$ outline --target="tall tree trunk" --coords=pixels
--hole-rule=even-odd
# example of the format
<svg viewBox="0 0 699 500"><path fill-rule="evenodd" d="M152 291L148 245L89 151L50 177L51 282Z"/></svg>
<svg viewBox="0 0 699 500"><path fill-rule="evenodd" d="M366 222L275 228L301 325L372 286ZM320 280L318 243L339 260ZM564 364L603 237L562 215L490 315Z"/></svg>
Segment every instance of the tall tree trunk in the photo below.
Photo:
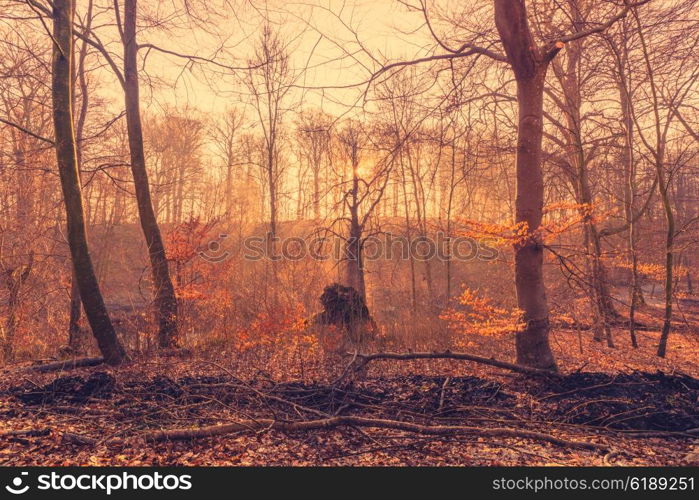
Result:
<svg viewBox="0 0 699 500"><path fill-rule="evenodd" d="M162 238L152 203L145 158L140 108L137 54L138 48L136 37L136 22L137 0L124 0L123 38L124 52L125 105L131 161L131 169L134 181L139 218L148 249L155 291L156 316L159 323L158 343L161 348L176 347L178 338L177 321L177 302Z"/></svg>
<svg viewBox="0 0 699 500"><path fill-rule="evenodd" d="M567 45L567 60L565 66L557 61L553 62L552 67L561 87L563 97L560 107L564 117L564 126L559 127L566 143L567 159L574 185L574 190L583 224L583 240L586 256L589 281L587 289L594 318L594 339L598 341L607 340L608 346L614 347L610 325L617 315L609 290L606 271L602 258L602 243L593 215L594 200L589 178L589 166L584 149L583 136L582 95L580 72L582 53L582 40L576 40ZM579 31L583 29L583 23L577 0L569 0L575 29Z"/></svg>
<svg viewBox="0 0 699 500"><path fill-rule="evenodd" d="M270 210L270 235L273 242L277 235L277 226L278 222L277 203L276 167L274 153L274 143L268 144L267 159L267 168Z"/></svg>
<svg viewBox="0 0 699 500"><path fill-rule="evenodd" d="M267 234L267 247L268 257L267 262L269 268L265 270L265 281L264 292L267 303L268 292L271 287L271 302L267 305L276 310L279 303L279 277L278 270L279 266L277 252L278 213L277 188L277 166L274 151L276 147L276 136L271 131L267 145L267 182L269 193L269 230ZM268 280L268 269L271 271L271 285Z"/></svg>
<svg viewBox="0 0 699 500"><path fill-rule="evenodd" d="M356 171L357 166L353 165L353 181L351 194L350 218L349 236L346 245L346 279L347 285L353 287L360 295L366 301L366 292L362 253L362 227L359 220L359 180Z"/></svg>
<svg viewBox="0 0 699 500"><path fill-rule="evenodd" d="M314 219L318 222L320 219L320 197L321 199L320 190L320 165L316 165L313 171L313 201Z"/></svg>
<svg viewBox="0 0 699 500"><path fill-rule="evenodd" d="M543 53L535 44L529 28L524 0L495 0L495 22L506 53L514 72L517 85L518 123L518 133L516 163L516 222L526 224L527 235L525 240L517 243L515 247L515 280L518 306L523 312L524 328L516 334L516 346L517 362L527 366L556 370L556 365L549 343L549 313L543 274L543 243L538 232L543 216L544 188L542 167L543 99L544 84L547 67L556 52Z"/></svg>
<svg viewBox="0 0 699 500"><path fill-rule="evenodd" d="M72 96L71 60L73 56L73 0L53 0L53 39L52 88L53 114L56 154L67 219L67 235L75 274L86 315L101 352L106 362L113 365L119 365L125 358L125 352L117 337L103 300L88 248L81 187L80 183L73 123Z"/></svg>
<svg viewBox="0 0 699 500"><path fill-rule="evenodd" d="M233 161L232 156L230 153L228 156L226 176L225 199L226 213L226 217L229 221L232 220L233 212Z"/></svg>
<svg viewBox="0 0 699 500"><path fill-rule="evenodd" d="M304 206L305 202L304 197L304 187L306 183L306 179L304 175L301 175L301 172L299 170L298 180L298 193L296 201L297 202L296 213L296 217L297 221L303 220L305 214L305 210Z"/></svg>
<svg viewBox="0 0 699 500"><path fill-rule="evenodd" d="M24 137L20 137L15 142L14 156L16 167L16 222L20 226L33 224L34 208L33 196L35 191L34 180L32 175L27 175L29 169L27 163L27 153L30 147Z"/></svg>
<svg viewBox="0 0 699 500"><path fill-rule="evenodd" d="M82 310L80 292L77 278L74 269L71 274L70 306L69 307L68 346L70 353L77 353L81 350L80 343L80 322Z"/></svg>
<svg viewBox="0 0 699 500"><path fill-rule="evenodd" d="M181 157L177 161L178 165L176 177L177 178L176 185L175 203L174 207L175 211L175 222L179 224L183 222L184 188L186 180L185 169L185 164Z"/></svg>
<svg viewBox="0 0 699 500"><path fill-rule="evenodd" d="M662 158L664 157L662 146L657 154L656 165L659 184L659 189L661 196L666 219L666 239L665 254L666 258L665 271L665 302L664 319L657 354L660 357L665 357L667 348L667 344L671 328L672 312L673 288L674 241L675 233L675 222L668 191L669 187L664 175Z"/></svg>
<svg viewBox="0 0 699 500"><path fill-rule="evenodd" d="M76 122L76 148L79 172L82 168L83 162L83 142L84 130L89 102L89 95L87 82L85 74L85 63L88 45L86 41L83 41L79 52L76 70L77 74L73 74L73 84L75 89L76 79L80 89L80 108ZM68 348L71 353L78 353L81 349L79 336L81 313L81 300L75 272L71 272L71 281L68 335ZM85 18L86 29L89 33L92 23L93 1L89 0L87 11Z"/></svg>
<svg viewBox="0 0 699 500"><path fill-rule="evenodd" d="M29 277L32 267L33 254L31 254L29 263L28 265L6 270L6 283L8 292L7 305L7 318L5 324L5 328L2 348L3 352L4 362L14 361L14 341L19 321L20 292L23 285Z"/></svg>
<svg viewBox="0 0 699 500"><path fill-rule="evenodd" d="M596 317L596 324L594 330L594 340L599 341L606 340L609 347L614 347L610 325L618 314L613 306L607 280L607 273L602 258L602 245L600 236L592 214L593 201L587 168L582 147L582 137L576 132L576 138L572 141L576 152L573 164L577 173L579 202L582 206L582 211L584 227L584 241L589 260L590 280L590 293L592 308ZM579 132L580 124L579 120L575 120L575 126Z"/></svg>
<svg viewBox="0 0 699 500"><path fill-rule="evenodd" d="M516 198L516 223L526 223L529 236L526 240L517 244L515 248L515 278L518 306L524 313L525 328L517 333L516 342L517 362L528 366L554 370L556 366L549 344L549 324L548 307L543 274L543 246L537 231L542 221L544 188L541 164L541 147L543 127L543 90L545 69L538 68L531 78L521 78L517 80L518 108L519 119L516 164L517 191Z"/></svg>
<svg viewBox="0 0 699 500"><path fill-rule="evenodd" d="M687 292L691 297L694 293L691 275L690 268L691 270L691 266L688 255L685 255L684 260L684 265L686 270L685 272L687 288Z"/></svg>
<svg viewBox="0 0 699 500"><path fill-rule="evenodd" d="M7 315L3 334L2 343L3 361L7 363L14 360L14 342L18 321L19 293L19 285L12 278L15 270L8 270L7 283L8 288L7 309Z"/></svg>
<svg viewBox="0 0 699 500"><path fill-rule="evenodd" d="M417 311L417 294L416 273L414 257L411 246L413 233L411 219L411 213L407 188L408 183L405 173L404 151L401 145L401 141L400 136L396 136L396 145L399 149L399 161L400 165L402 194L404 214L405 224L405 236L408 247L407 251L410 274L411 304L411 315L416 315Z"/></svg>
<svg viewBox="0 0 699 500"><path fill-rule="evenodd" d="M637 307L645 304L638 267L636 211L635 207L637 194L636 172L635 159L633 153L634 122L633 118L631 72L629 68L628 33L626 24L622 23L621 47L617 46L612 39L608 40L611 51L615 58L617 77L617 84L624 136L624 141L622 155L625 171L625 178L624 197L626 225L628 229L628 249L631 262L631 278L629 288L629 331L633 347L637 347L635 316Z"/></svg>
<svg viewBox="0 0 699 500"><path fill-rule="evenodd" d="M660 358L666 356L667 344L671 328L673 291L674 286L673 277L675 225L675 219L670 199L669 188L670 178L665 177L665 150L668 130L673 115L668 115L664 128L661 123L660 112L661 106L659 94L655 81L655 75L642 25L636 11L633 12L637 27L652 97L652 109L654 118L655 140L655 147L651 146L644 140L653 157L655 166L658 186L666 219L665 272L665 304L664 319L657 354ZM640 128L638 134L642 136L643 132Z"/></svg>
<svg viewBox="0 0 699 500"><path fill-rule="evenodd" d="M629 334L633 348L638 348L638 342L636 332L636 308L643 303L643 297L640 285L638 266L638 256L636 246L636 234L637 230L634 218L636 194L636 171L633 153L633 125L627 85L624 75L625 68L621 64L619 70L621 75L619 86L625 139L624 144L623 158L626 170L625 205L625 214L628 226L628 245L631 262L631 281L629 289Z"/></svg>
<svg viewBox="0 0 699 500"><path fill-rule="evenodd" d="M449 182L446 212L446 243L445 248L446 268L445 272L446 274L445 307L449 306L451 301L452 285L452 228L452 213L456 188L456 156L457 136L455 126L452 119L452 125L454 128L454 135L451 146Z"/></svg>

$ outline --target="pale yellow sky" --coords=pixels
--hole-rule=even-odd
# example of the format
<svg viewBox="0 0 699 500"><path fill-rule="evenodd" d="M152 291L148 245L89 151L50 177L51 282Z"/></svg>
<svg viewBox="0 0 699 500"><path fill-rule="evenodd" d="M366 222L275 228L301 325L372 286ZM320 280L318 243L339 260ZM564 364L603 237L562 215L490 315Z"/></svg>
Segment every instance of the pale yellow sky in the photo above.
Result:
<svg viewBox="0 0 699 500"><path fill-rule="evenodd" d="M418 14L410 13L398 1L338 0L312 0L308 2L268 2L269 17L288 42L292 66L297 76L295 90L290 94L289 103L300 103L305 107L320 107L336 115L344 112L361 98L363 87L344 89L336 88L365 81L378 64L358 46L353 29L366 50L379 60L414 57L425 54L424 46L428 41L422 32L416 35L400 35L420 27L422 20ZM197 65L194 70L184 69L186 60L150 51L145 68L149 78L143 78L142 103L145 111L155 112L165 106L194 107L207 114L219 112L230 106L242 106L249 101L248 91L239 83L244 71L233 72L210 64ZM230 65L245 65L264 22L261 14L248 6L240 11L239 16L227 15L228 19L205 24L201 27L183 26L168 31L144 29L139 34L139 43L152 43L178 52L208 57L224 38L227 50L238 59L234 61L228 56L219 56L219 63ZM102 76L105 94L113 98L117 107L121 104L120 90L109 85L110 74L106 73ZM104 27L102 39L110 39L112 28ZM141 12L151 14L155 8L145 4Z"/></svg>

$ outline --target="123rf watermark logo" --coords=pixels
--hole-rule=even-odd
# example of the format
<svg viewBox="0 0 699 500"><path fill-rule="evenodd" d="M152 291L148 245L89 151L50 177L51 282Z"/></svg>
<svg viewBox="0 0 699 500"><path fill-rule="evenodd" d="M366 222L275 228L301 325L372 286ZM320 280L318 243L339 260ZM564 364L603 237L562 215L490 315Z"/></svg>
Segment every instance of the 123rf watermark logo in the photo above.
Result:
<svg viewBox="0 0 699 500"><path fill-rule="evenodd" d="M19 476L14 477L10 483L5 486L6 491L14 495L21 495L31 490L48 491L79 491L103 492L109 495L118 491L164 491L189 490L193 487L191 475L185 474L163 474L159 472L136 474L126 472L109 474L73 473L59 473L54 471L49 474L41 474L36 477L36 484L30 484L29 472L21 472Z"/></svg>

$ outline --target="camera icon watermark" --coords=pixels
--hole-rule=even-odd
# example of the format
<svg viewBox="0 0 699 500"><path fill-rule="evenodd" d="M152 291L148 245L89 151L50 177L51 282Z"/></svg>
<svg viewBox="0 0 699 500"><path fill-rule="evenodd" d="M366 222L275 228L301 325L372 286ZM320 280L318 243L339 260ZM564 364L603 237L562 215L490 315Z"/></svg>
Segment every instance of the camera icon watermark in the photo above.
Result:
<svg viewBox="0 0 699 500"><path fill-rule="evenodd" d="M18 495L26 493L30 489L29 485L23 485L24 481L24 476L28 476L28 472L21 472L20 476L14 477L10 485L6 485L5 487L8 492L12 494Z"/></svg>
<svg viewBox="0 0 699 500"><path fill-rule="evenodd" d="M228 259L232 254L228 251L222 248L222 241L228 238L228 234L222 233L217 239L209 241L205 250L202 250L198 252L199 257L208 262L213 263L219 263Z"/></svg>

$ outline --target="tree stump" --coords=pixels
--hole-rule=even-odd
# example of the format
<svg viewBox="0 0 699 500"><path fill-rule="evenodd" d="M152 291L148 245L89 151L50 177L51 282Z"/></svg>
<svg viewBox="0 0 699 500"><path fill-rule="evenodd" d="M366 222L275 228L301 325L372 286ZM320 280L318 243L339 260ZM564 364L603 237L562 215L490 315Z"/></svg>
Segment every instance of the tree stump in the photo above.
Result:
<svg viewBox="0 0 699 500"><path fill-rule="evenodd" d="M312 325L320 326L319 339L324 350L338 354L343 354L349 352L362 352L367 341L375 337L376 325L362 296L354 288L335 283L326 286L319 299L325 310L313 316Z"/></svg>

